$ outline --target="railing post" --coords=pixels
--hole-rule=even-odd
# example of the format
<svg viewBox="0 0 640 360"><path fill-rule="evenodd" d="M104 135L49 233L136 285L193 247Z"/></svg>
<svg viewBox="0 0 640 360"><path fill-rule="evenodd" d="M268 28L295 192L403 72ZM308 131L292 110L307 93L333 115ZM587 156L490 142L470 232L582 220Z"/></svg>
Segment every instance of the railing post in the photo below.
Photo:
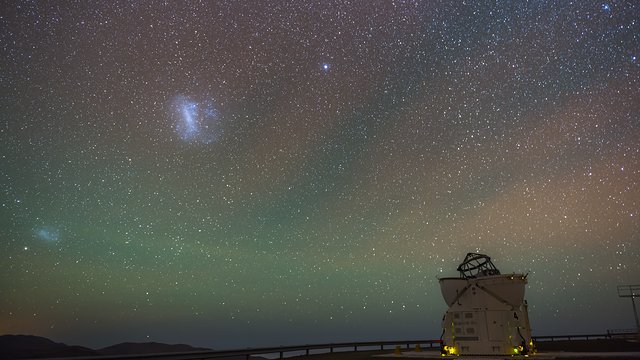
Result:
<svg viewBox="0 0 640 360"><path fill-rule="evenodd" d="M283 359L284 358L283 355L283 351L280 351L279 354L279 359Z"/></svg>
<svg viewBox="0 0 640 360"><path fill-rule="evenodd" d="M306 350L306 356L309 356L309 348L304 349Z"/></svg>

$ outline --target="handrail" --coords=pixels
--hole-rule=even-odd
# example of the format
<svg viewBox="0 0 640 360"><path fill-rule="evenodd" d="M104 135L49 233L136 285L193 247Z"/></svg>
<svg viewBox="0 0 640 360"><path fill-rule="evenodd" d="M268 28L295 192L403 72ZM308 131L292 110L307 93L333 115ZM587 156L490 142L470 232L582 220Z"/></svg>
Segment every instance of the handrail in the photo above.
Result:
<svg viewBox="0 0 640 360"><path fill-rule="evenodd" d="M612 334L579 334L577 335L560 335L540 336L536 336L532 337L534 341L550 341L571 340L569 341L578 340L604 339L610 339Z"/></svg>
<svg viewBox="0 0 640 360"><path fill-rule="evenodd" d="M607 332L608 334L617 335L621 335L634 334L638 333L638 329L608 329Z"/></svg>
<svg viewBox="0 0 640 360"><path fill-rule="evenodd" d="M400 340L398 341L375 341L359 342L318 344L287 346L256 348L239 349L233 350L204 351L169 353L141 354L73 357L73 360L111 360L134 359L140 360L147 359L195 360L213 359L217 358L235 356L246 356L247 359L253 355L279 354L280 359L284 358L284 354L290 352L305 351L308 356L310 350L320 350L325 349L332 353L335 349L352 348L356 351L360 348L380 347L383 351L385 346L397 345L406 345L407 349L412 345L419 345L426 348L439 348L442 340ZM47 360L67 360L70 358L47 358Z"/></svg>
<svg viewBox="0 0 640 360"><path fill-rule="evenodd" d="M621 329L616 330L609 330L604 334L588 334L566 335L535 336L531 338L535 341L556 341L567 340L571 341L578 340L584 340L607 339L618 338L621 336L625 336L637 334L637 331L631 330Z"/></svg>
<svg viewBox="0 0 640 360"><path fill-rule="evenodd" d="M405 346L409 349L413 346L419 345L425 348L439 348L443 340L397 340L395 341L374 341L316 344L272 347L252 348L229 350L205 351L170 353L116 355L73 357L72 360L120 360L127 359L142 360L147 359L194 360L201 360L235 356L245 356L248 360L251 355L259 355L278 354L280 359L283 359L285 354L291 352L305 351L306 355L309 355L311 350L328 350L331 354L336 349L353 348L353 351L358 351L358 348L364 348L379 347L383 351L385 346ZM536 336L532 337L535 342L555 341L570 340L568 341L599 339L611 339L623 334L609 332L605 334L587 334L565 335ZM69 358L49 358L45 360L69 360ZM624 333L625 336L630 333Z"/></svg>

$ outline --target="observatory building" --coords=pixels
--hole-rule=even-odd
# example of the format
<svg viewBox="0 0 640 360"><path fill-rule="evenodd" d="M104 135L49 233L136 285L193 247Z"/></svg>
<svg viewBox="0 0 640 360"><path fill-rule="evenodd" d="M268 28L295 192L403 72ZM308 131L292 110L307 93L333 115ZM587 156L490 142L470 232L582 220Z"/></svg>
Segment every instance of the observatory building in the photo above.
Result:
<svg viewBox="0 0 640 360"><path fill-rule="evenodd" d="M443 355L527 355L534 351L526 303L524 296L527 274L501 274L491 261L490 257L484 254L468 253L457 269L461 276L457 278L439 278L442 294L449 307L443 318L442 349Z"/></svg>

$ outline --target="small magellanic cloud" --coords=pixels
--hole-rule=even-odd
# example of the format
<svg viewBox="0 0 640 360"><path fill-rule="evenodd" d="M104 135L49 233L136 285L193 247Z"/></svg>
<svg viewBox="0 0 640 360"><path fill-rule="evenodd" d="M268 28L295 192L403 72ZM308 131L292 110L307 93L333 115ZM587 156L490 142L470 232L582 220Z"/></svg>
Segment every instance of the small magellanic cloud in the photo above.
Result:
<svg viewBox="0 0 640 360"><path fill-rule="evenodd" d="M60 233L58 229L48 226L40 226L34 229L34 235L39 239L48 242L56 242L58 241L60 237Z"/></svg>

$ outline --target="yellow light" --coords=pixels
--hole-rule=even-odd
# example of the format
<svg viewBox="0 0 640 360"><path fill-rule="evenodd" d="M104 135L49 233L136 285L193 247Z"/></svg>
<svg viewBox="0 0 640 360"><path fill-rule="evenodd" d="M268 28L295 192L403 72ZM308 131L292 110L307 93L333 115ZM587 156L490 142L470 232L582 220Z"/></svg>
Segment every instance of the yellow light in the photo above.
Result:
<svg viewBox="0 0 640 360"><path fill-rule="evenodd" d="M519 350L518 347L514 347L513 350L514 354L519 354Z"/></svg>
<svg viewBox="0 0 640 360"><path fill-rule="evenodd" d="M455 355L457 354L457 350L455 346L448 346L446 344L443 348L443 349L446 353L447 356L448 355ZM445 354L441 354L444 356Z"/></svg>

